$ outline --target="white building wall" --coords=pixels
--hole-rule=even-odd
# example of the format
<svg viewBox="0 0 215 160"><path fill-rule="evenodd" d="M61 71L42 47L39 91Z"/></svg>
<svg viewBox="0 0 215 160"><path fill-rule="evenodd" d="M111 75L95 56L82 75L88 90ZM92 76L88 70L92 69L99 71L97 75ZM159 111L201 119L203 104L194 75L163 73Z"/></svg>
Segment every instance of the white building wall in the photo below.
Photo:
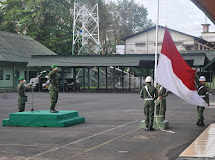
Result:
<svg viewBox="0 0 215 160"><path fill-rule="evenodd" d="M204 33L204 31L201 35L201 38L209 42L215 42L215 32L210 32Z"/></svg>
<svg viewBox="0 0 215 160"><path fill-rule="evenodd" d="M125 45L116 45L116 54L125 54Z"/></svg>
<svg viewBox="0 0 215 160"><path fill-rule="evenodd" d="M150 30L141 34L139 34L133 37L126 39L126 43L125 41L126 46L125 51L126 49L126 54L153 54L155 51L155 29L151 30ZM186 50L186 46L190 46L194 47L195 44L194 39L192 36L189 36L178 32L170 31L169 31L172 37L174 42L175 42L176 46L179 51L184 50ZM158 52L160 52L161 51L164 34L165 28L159 28L158 33Z"/></svg>

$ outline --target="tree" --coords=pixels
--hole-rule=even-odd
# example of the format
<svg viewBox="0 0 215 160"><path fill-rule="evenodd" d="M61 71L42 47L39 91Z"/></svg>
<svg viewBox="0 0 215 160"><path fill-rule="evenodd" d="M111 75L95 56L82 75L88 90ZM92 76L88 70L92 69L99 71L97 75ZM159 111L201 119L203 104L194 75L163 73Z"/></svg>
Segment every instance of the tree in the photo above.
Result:
<svg viewBox="0 0 215 160"><path fill-rule="evenodd" d="M74 0L6 0L0 2L0 30L10 32L14 32L27 35L38 41L53 51L61 55L72 54L73 20L73 12ZM147 10L143 6L139 5L132 0L118 0L117 2L113 1L97 0L84 0L92 5L98 2L99 8L100 37L102 54L110 54L115 53L116 48L116 44L123 44L121 39L127 36L135 33L152 25L151 21L147 19ZM74 50L78 50L78 44L76 49Z"/></svg>
<svg viewBox="0 0 215 160"><path fill-rule="evenodd" d="M104 50L108 50L108 53L115 53L116 48L115 48L117 44L122 44L124 43L120 40L123 38L138 32L142 30L150 27L153 25L151 21L151 20L146 19L148 14L147 10L143 5L139 5L132 0L118 0L118 2L111 1L107 3L106 4L107 9L109 12L111 21L110 22L109 29L104 34L106 35L106 39L103 39L106 43L105 47L109 47Z"/></svg>
<svg viewBox="0 0 215 160"><path fill-rule="evenodd" d="M132 0L121 0L123 1L118 1L118 7L117 5L118 12L117 14L119 15L118 20L119 24L121 29L120 30L121 35L124 37L137 32L149 26L150 25L150 21L148 21L147 16L148 15L147 10L143 5L139 5Z"/></svg>
<svg viewBox="0 0 215 160"><path fill-rule="evenodd" d="M72 16L70 12L73 5L73 1L65 0L21 0L6 0L5 2L1 2L2 6L2 9L4 13L4 23L8 22L12 23L17 33L25 34L31 37L40 42L53 51L59 54L66 54L71 53L72 49Z"/></svg>
<svg viewBox="0 0 215 160"><path fill-rule="evenodd" d="M8 18L4 13L3 10L3 6L0 5L0 31L5 31L13 33L16 33L16 30L14 25L12 21L9 19Z"/></svg>

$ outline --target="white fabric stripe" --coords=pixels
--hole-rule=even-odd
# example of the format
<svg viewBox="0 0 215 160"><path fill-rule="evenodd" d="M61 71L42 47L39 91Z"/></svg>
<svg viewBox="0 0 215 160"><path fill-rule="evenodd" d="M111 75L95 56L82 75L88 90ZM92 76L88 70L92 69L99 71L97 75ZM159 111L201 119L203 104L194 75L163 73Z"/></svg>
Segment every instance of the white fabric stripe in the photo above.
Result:
<svg viewBox="0 0 215 160"><path fill-rule="evenodd" d="M207 107L207 106L204 100L198 95L197 91L193 91L187 88L182 82L175 74L172 67L171 60L166 56L162 54L160 54L160 56L157 71L155 79L157 83L161 84L162 86L178 96L182 99L191 104L199 106Z"/></svg>
<svg viewBox="0 0 215 160"><path fill-rule="evenodd" d="M146 98L143 100L155 100L152 98Z"/></svg>

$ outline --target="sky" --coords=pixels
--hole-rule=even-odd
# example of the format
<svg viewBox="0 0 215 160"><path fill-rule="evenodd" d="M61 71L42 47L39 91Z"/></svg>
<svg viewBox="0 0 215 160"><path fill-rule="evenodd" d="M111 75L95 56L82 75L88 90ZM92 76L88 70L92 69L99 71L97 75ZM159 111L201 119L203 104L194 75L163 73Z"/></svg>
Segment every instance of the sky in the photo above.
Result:
<svg viewBox="0 0 215 160"><path fill-rule="evenodd" d="M206 21L204 12L197 7L192 1L188 0L160 0L160 8L159 25L166 26L167 24L167 27L187 34L198 37L201 36L201 31L202 33L203 28L201 24L205 24L205 20L208 24L211 24L209 30L211 32L215 32L215 25L211 22L209 18L206 18ZM148 11L148 19L151 19L154 24L156 24L157 18L157 1L159 0L134 0L135 2L144 6Z"/></svg>

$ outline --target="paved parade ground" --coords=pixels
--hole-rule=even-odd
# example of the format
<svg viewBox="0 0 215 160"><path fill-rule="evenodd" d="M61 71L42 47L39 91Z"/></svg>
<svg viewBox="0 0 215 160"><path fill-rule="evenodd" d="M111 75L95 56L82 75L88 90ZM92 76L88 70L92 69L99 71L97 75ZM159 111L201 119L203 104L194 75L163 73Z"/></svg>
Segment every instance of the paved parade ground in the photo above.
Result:
<svg viewBox="0 0 215 160"><path fill-rule="evenodd" d="M146 131L139 128L139 121L144 119L143 102L138 93L63 93L59 92L59 99L56 110L75 110L79 112L79 116L84 116L87 122L77 125L63 128L39 127L6 127L0 126L0 160L22 160L26 159L31 160L68 160L72 159L79 160L173 160L177 159L180 153L186 149L198 135L202 133L207 126L215 122L215 108L207 108L204 113L205 121L205 127L196 126L197 116L196 106L188 104L172 94L167 97L167 106L166 119L169 120L170 130L176 133L163 132L159 130L153 131ZM0 120L8 119L10 113L17 112L17 93L0 93ZM40 93L34 93L34 109L39 110L49 110L49 96L48 92L42 92ZM31 108L31 93L27 92L28 100L26 104L26 109L28 112ZM210 99L215 101L215 96L211 95Z"/></svg>

